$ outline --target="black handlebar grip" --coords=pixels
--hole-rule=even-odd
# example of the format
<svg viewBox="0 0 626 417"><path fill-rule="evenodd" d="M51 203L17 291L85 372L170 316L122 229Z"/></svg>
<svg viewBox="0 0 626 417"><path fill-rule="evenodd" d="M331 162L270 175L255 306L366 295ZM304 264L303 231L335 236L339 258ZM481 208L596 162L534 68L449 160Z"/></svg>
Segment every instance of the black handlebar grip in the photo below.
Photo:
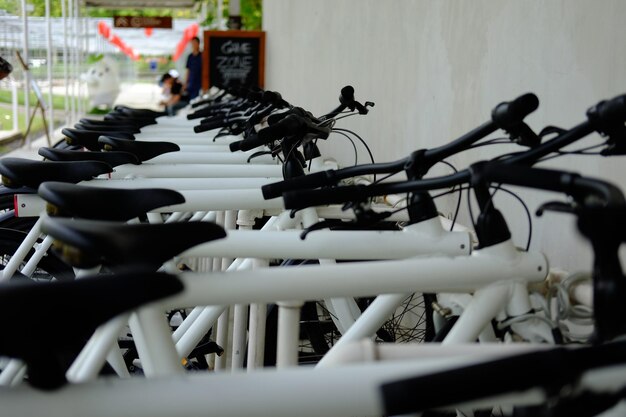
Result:
<svg viewBox="0 0 626 417"><path fill-rule="evenodd" d="M227 124L222 120L216 122L202 123L200 125L194 126L194 128L193 129L195 133L199 133L209 131L215 129L224 127Z"/></svg>
<svg viewBox="0 0 626 417"><path fill-rule="evenodd" d="M214 107L208 106L210 107L203 108L198 110L193 113L187 115L187 119L190 120L194 120L206 117L210 117L215 111Z"/></svg>
<svg viewBox="0 0 626 417"><path fill-rule="evenodd" d="M239 150L243 151L247 151L258 147L263 145L267 142L260 138L258 134L251 134L247 138L243 140L238 142ZM231 152L233 149L231 146Z"/></svg>
<svg viewBox="0 0 626 417"><path fill-rule="evenodd" d="M252 101L258 102L262 100L263 96L263 92L259 91L250 91L247 96L248 99Z"/></svg>
<svg viewBox="0 0 626 417"><path fill-rule="evenodd" d="M571 172L553 170L529 167L518 164L510 164L499 162L494 163L487 163L483 165L480 175L484 176L484 179L490 182L502 183L567 193L571 191L572 184L579 175ZM474 171L474 165L469 169Z"/></svg>
<svg viewBox="0 0 626 417"><path fill-rule="evenodd" d="M535 94L531 93L527 93L509 102L504 102L497 105L492 112L492 121L497 124L499 128L506 130L511 127L515 127L521 123L526 116L536 110L539 105L539 100Z"/></svg>
<svg viewBox="0 0 626 417"><path fill-rule="evenodd" d="M314 173L299 177L265 185L261 187L264 199L270 199L280 197L284 192L305 189L321 187L327 185L331 185L334 171L332 170L325 171Z"/></svg>
<svg viewBox="0 0 626 417"><path fill-rule="evenodd" d="M262 102L267 103L272 103L279 99L280 95L276 92L270 91L264 91L261 98Z"/></svg>
<svg viewBox="0 0 626 417"><path fill-rule="evenodd" d="M609 100L602 101L590 108L587 112L587 116L597 130L606 134L610 134L614 128L620 126L623 128L624 122L626 119L626 95L621 95Z"/></svg>
<svg viewBox="0 0 626 417"><path fill-rule="evenodd" d="M340 100L342 98L348 102L350 102L354 100L354 88L349 85L342 88L340 93L341 95Z"/></svg>
<svg viewBox="0 0 626 417"><path fill-rule="evenodd" d="M347 186L316 190L296 191L291 191L283 193L283 200L286 209L302 209L310 207L321 206L332 204L341 204L346 202L362 200L366 194L365 191L366 186Z"/></svg>
<svg viewBox="0 0 626 417"><path fill-rule="evenodd" d="M286 117L292 113L288 111L289 112L287 112L272 114L267 118L267 122L270 126L275 124L279 122Z"/></svg>
<svg viewBox="0 0 626 417"><path fill-rule="evenodd" d="M297 134L300 129L307 124L302 119L302 118L296 115L291 114L283 119L279 122L272 125L257 132L258 137L266 142L284 137L284 136Z"/></svg>
<svg viewBox="0 0 626 417"><path fill-rule="evenodd" d="M235 152L241 150L240 148L241 144L245 141L241 140L239 141L232 142L229 144L229 148L231 152Z"/></svg>

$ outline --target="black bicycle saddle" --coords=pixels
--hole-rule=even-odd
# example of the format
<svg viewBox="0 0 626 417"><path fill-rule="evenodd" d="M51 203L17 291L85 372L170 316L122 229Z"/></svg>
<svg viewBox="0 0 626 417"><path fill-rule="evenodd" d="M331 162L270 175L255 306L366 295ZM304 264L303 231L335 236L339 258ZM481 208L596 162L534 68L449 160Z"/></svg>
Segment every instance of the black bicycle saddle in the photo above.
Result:
<svg viewBox="0 0 626 417"><path fill-rule="evenodd" d="M135 125L114 123L107 126L100 125L89 123L78 123L74 125L75 130L86 131L96 131L100 132L104 131L109 132L122 132L134 134L136 133L140 133L140 129Z"/></svg>
<svg viewBox="0 0 626 417"><path fill-rule="evenodd" d="M185 199L181 194L173 190L152 188L153 189L119 189L94 187L57 182L45 182L40 185L38 193L48 204L48 214L63 217L75 217L96 220L121 221L128 221L157 208L184 203Z"/></svg>
<svg viewBox="0 0 626 417"><path fill-rule="evenodd" d="M225 237L226 233L222 227L210 222L192 222L161 224L130 224L89 220L80 220L52 217L45 217L42 223L42 231L61 242L64 259L73 266L80 268L90 268L102 264L115 271L131 268L157 269L165 262L186 250L196 245Z"/></svg>
<svg viewBox="0 0 626 417"><path fill-rule="evenodd" d="M28 366L28 380L31 385L43 389L54 389L66 384L65 372L87 340L97 327L113 317L152 301L176 294L184 288L176 276L159 273L135 273L83 278L79 280L47 283L36 283L32 281L23 281L0 284L0 328L4 334L0 338L0 355L23 359Z"/></svg>
<svg viewBox="0 0 626 417"><path fill-rule="evenodd" d="M126 164L140 164L141 162L136 156L130 153L118 151L114 152L100 152L86 151L63 149L43 147L38 150L38 154L51 161L99 161L104 162L113 167Z"/></svg>
<svg viewBox="0 0 626 417"><path fill-rule="evenodd" d="M121 139L119 138L102 135L98 140L103 150L108 151L122 151L131 153L135 155L143 162L165 153L174 152L181 150L176 143L166 142L138 141Z"/></svg>
<svg viewBox="0 0 626 417"><path fill-rule="evenodd" d="M35 161L27 159L17 158L5 158L0 160L0 173L2 176L2 183L6 186L12 188L18 188L24 186L33 188L37 188L40 184L46 181L56 181L74 183L91 179L99 175L112 172L114 170L109 165L103 162L95 161L79 161L73 162Z"/></svg>
<svg viewBox="0 0 626 417"><path fill-rule="evenodd" d="M121 132L111 132L104 129L101 131L94 131L80 130L69 128L61 129L66 138L66 143L73 146L81 146L91 151L99 151L101 148L98 142L98 138L103 135L107 135L119 138L128 139L134 139L134 137L131 133Z"/></svg>

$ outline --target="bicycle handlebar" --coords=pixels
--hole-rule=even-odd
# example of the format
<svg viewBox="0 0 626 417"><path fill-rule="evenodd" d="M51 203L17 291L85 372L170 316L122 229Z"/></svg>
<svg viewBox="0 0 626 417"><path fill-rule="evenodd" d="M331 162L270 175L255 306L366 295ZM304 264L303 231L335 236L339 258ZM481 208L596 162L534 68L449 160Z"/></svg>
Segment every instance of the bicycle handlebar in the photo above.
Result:
<svg viewBox="0 0 626 417"><path fill-rule="evenodd" d="M498 127L505 128L521 123L524 118L538 107L539 101L536 95L527 93L509 102L504 102L497 105L492 112L492 121L487 122L449 143L439 147L423 151L416 163L422 164L422 167L416 167L425 173L433 164L466 149L472 144L494 132ZM411 162L411 157L394 162L381 164L371 164L346 168L334 171L329 171L324 175L310 174L305 176L265 185L261 188L265 199L278 197L284 192L302 189L311 189L325 186L336 185L340 180L360 175L366 175L398 172L406 168L406 164ZM349 97L355 90L348 86L341 90Z"/></svg>
<svg viewBox="0 0 626 417"><path fill-rule="evenodd" d="M524 391L535 387L558 388L575 381L584 372L597 368L624 363L626 356L626 342L617 342L604 345L571 349L565 348L556 348L546 351L529 353L458 368L433 374L399 380L383 384L381 388L383 399L385 415L399 415L419 412L436 408L458 405L466 402L518 391ZM538 373L529 373L528 369L542 370ZM416 392L427 392L430 394L415 396Z"/></svg>
<svg viewBox="0 0 626 417"><path fill-rule="evenodd" d="M202 123L193 127L193 129L195 133L200 133L208 131L215 129L221 128L227 125L227 123L223 120L216 120L218 121L213 121L206 123Z"/></svg>

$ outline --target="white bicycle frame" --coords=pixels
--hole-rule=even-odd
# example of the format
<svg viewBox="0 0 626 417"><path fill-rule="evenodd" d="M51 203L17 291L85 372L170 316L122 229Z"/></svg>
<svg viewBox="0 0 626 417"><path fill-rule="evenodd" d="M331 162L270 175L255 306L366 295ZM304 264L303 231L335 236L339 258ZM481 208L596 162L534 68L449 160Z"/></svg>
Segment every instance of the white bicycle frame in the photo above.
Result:
<svg viewBox="0 0 626 417"><path fill-rule="evenodd" d="M54 393L41 392L25 386L0 389L0 400L7 415L22 417L45 414L51 417L65 417L69 415L103 417L130 415L141 417L165 417L173 415L183 417L204 416L254 416L262 409L264 414L280 417L301 416L335 416L339 417L384 415L384 410L380 388L382 384L406 378L425 375L525 353L538 352L550 347L537 345L472 345L450 346L425 344L415 346L414 359L407 359L403 354L398 358L371 363L359 364L316 370L301 368L278 371L267 369L251 373L217 374L189 374L149 380L134 378L128 380L106 379L66 387ZM459 404L449 407L467 409L544 404L549 399L543 389L534 388L526 391L506 394ZM626 379L626 367L622 366L595 369L584 373L578 385L580 391L614 392L624 386ZM404 349L404 346L388 346L389 351Z"/></svg>

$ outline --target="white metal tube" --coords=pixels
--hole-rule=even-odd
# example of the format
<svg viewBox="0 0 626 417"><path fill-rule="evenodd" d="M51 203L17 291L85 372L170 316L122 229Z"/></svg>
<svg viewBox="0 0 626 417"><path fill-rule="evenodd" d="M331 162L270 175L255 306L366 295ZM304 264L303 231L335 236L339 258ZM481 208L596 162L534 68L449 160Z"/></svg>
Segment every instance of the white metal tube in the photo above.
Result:
<svg viewBox="0 0 626 417"><path fill-rule="evenodd" d="M282 175L282 167L275 165L229 165L210 166L199 164L169 164L165 165L157 164L143 164L138 166L132 165L125 165L116 167L114 172L110 175L112 179L120 179L130 175L135 177L170 178L237 178L260 177L275 178Z"/></svg>
<svg viewBox="0 0 626 417"><path fill-rule="evenodd" d="M209 307L195 307L190 316L185 319L180 327L174 332L173 339L177 343L176 348L181 358L187 356L197 345L204 336L214 324L220 314L224 311L225 307L207 306ZM233 271L239 269L245 269L249 268L251 261L239 258L232 263L228 270ZM193 320L187 324L190 317Z"/></svg>
<svg viewBox="0 0 626 417"><path fill-rule="evenodd" d="M42 258L45 256L48 250L53 244L54 238L50 236L46 236L42 242L36 245L35 253L31 257L26 264L22 270L21 273L29 277L33 274Z"/></svg>
<svg viewBox="0 0 626 417"><path fill-rule="evenodd" d="M195 212L189 220L191 222L198 221L202 221L202 219L206 216L208 212L206 211L197 211L199 212Z"/></svg>
<svg viewBox="0 0 626 417"><path fill-rule="evenodd" d="M223 270L222 269L222 261L221 257L214 257L213 260L212 264L212 268L211 270L215 272ZM216 218L215 223L220 226L224 227L225 217L225 212L223 211L216 211Z"/></svg>
<svg viewBox="0 0 626 417"><path fill-rule="evenodd" d="M295 271L291 268L273 268L228 273L198 274L180 274L186 288L181 294L168 299L165 304L174 307L201 305L261 302L272 302L276 300L319 299L335 296L368 296L387 293L430 292L452 292L471 293L494 282L524 278L528 282L542 281L545 277L548 263L542 254L519 252L512 260L489 255L487 249L475 252L472 256L419 258L403 260L342 264L327 266L301 266Z"/></svg>
<svg viewBox="0 0 626 417"><path fill-rule="evenodd" d="M13 381L19 373L22 368L25 368L26 365L20 360L16 359L10 359L5 367L0 374L0 386L10 386Z"/></svg>
<svg viewBox="0 0 626 417"><path fill-rule="evenodd" d="M341 346L366 338L372 337L375 333L397 308L408 295L406 294L387 294L377 296L376 298L348 330L335 343L331 348L329 352L318 362L317 367L322 367L327 366L334 362L334 358L341 349Z"/></svg>
<svg viewBox="0 0 626 417"><path fill-rule="evenodd" d="M215 362L215 371L225 371L227 364L227 359L230 353L228 340L229 338L230 312L230 307L226 307L223 311L218 320L217 330L216 343L224 349L223 355L216 357Z"/></svg>
<svg viewBox="0 0 626 417"><path fill-rule="evenodd" d="M243 368L244 359L246 347L246 336L248 317L248 304L235 304L234 309L233 336L233 343L231 363L232 369L238 369Z"/></svg>
<svg viewBox="0 0 626 417"><path fill-rule="evenodd" d="M499 357L520 354L549 349L555 346L548 344L532 344L522 343L508 344L503 348L503 343L480 343L445 345L438 343L428 343L424 344L412 343L401 344L389 343L377 343L370 339L364 339L343 344L338 348L332 358L325 356L325 366L329 367L344 366L348 364L393 361L442 359L458 357L471 357L492 360Z"/></svg>
<svg viewBox="0 0 626 417"><path fill-rule="evenodd" d="M229 352L229 342L228 344L229 337L230 315L230 307L227 306L221 314L218 319L216 337L216 343L224 348L224 354L215 358L215 371L222 371L226 369L226 365ZM222 270L222 257L214 257L212 269L214 273ZM225 211L217 211L215 223L223 227L225 223ZM204 303L199 303L195 305L207 305Z"/></svg>
<svg viewBox="0 0 626 417"><path fill-rule="evenodd" d="M264 363L266 322L267 310L267 305L263 303L254 303L250 305L249 330L247 360L247 370L250 371L263 366ZM266 260L254 259L253 264L253 269L267 267L270 263Z"/></svg>
<svg viewBox="0 0 626 417"><path fill-rule="evenodd" d="M279 311L278 316L277 360L276 367L280 369L288 367L297 366L298 361L300 312L303 303L298 301L292 301L290 302L278 302Z"/></svg>
<svg viewBox="0 0 626 417"><path fill-rule="evenodd" d="M180 358L184 358L188 356L198 344L201 339L206 335L208 331L215 323L225 310L224 306L210 306L198 309L199 313L197 318L180 337L176 344L177 353ZM221 340L217 342L221 346Z"/></svg>
<svg viewBox="0 0 626 417"><path fill-rule="evenodd" d="M89 350L87 355L80 362L80 366L77 370L73 365L66 374L69 381L73 383L85 382L96 378L109 353L114 346L121 331L126 325L130 316L129 314L123 314L98 327L90 339L98 341Z"/></svg>
<svg viewBox="0 0 626 417"><path fill-rule="evenodd" d="M129 326L133 339L133 341L137 350L139 359L141 360L141 366L145 375L149 377L153 375L155 371L154 372L152 361L146 343L141 326L136 313L132 313L129 319Z"/></svg>
<svg viewBox="0 0 626 417"><path fill-rule="evenodd" d="M3 405L3 412L13 417L27 417L44 414L49 417L68 417L68 404L72 405L72 416L108 417L114 415L131 415L137 417L159 417L164 416L190 417L199 415L229 417L257 416L261 409L264 414L276 417L292 417L295 409L299 417L329 416L342 417L359 416L370 417L384 415L380 386L385 382L430 374L482 362L484 358L479 359L470 356L356 365L312 371L306 368L298 368L277 372L273 370L261 370L250 374L242 373L215 375L203 373L194 373L172 378L162 378L148 381L134 378L112 382L105 379L86 384L71 385L53 394L25 386L0 391L0 400ZM482 406L497 404L523 405L544 403L546 396L541 388L502 396L482 401ZM625 382L623 369L620 375L613 375L598 385L622 386ZM185 397L185 406L181 407L180 400Z"/></svg>
<svg viewBox="0 0 626 417"><path fill-rule="evenodd" d="M252 231L238 230L229 232L226 238L199 245L185 252L183 256L193 257L214 256L236 256L268 259L277 258L307 259L311 256L330 259L399 259L420 255L440 253L450 255L458 255L469 254L469 234L460 232L448 232L440 236L435 237L409 232L385 231L316 231L308 234L304 240L300 239L301 231ZM386 249L381 251L381 247Z"/></svg>
<svg viewBox="0 0 626 417"><path fill-rule="evenodd" d="M123 355L119 346L114 345L112 349L110 349L106 357L106 360L116 373L120 377L125 378L129 378L130 374L125 363Z"/></svg>
<svg viewBox="0 0 626 417"><path fill-rule="evenodd" d="M152 377L169 376L183 373L183 369L174 345L172 339L169 327L164 312L155 307L146 307L138 310L137 315L151 360L154 367L152 373L146 376Z"/></svg>
<svg viewBox="0 0 626 417"><path fill-rule="evenodd" d="M160 155L145 162L146 165L173 164L212 164L216 165L233 164L240 164L247 166L248 155L244 154L220 152L188 152L180 151ZM249 163L252 165L268 164L275 165L278 162L269 155L263 155L254 159Z"/></svg>
<svg viewBox="0 0 626 417"><path fill-rule="evenodd" d="M164 178L144 178L122 179L98 179L82 182L81 185L96 187L127 189L154 188L166 188L174 190L220 190L260 188L262 186L269 183L280 181L280 178L256 178L178 178L174 179Z"/></svg>
<svg viewBox="0 0 626 417"><path fill-rule="evenodd" d="M175 343L179 341L183 335L195 321L200 315L203 309L202 307L194 307L192 310L177 328L173 333L172 338Z"/></svg>
<svg viewBox="0 0 626 417"><path fill-rule="evenodd" d="M20 265L36 242L41 232L41 217L33 226L15 253L7 263L2 271L2 275L0 281L6 281L10 279L17 270Z"/></svg>
<svg viewBox="0 0 626 417"><path fill-rule="evenodd" d="M469 343L476 340L484 328L506 305L509 299L511 288L509 283L497 283L479 290L475 292L472 300L458 320L443 341L444 345L450 344Z"/></svg>
<svg viewBox="0 0 626 417"><path fill-rule="evenodd" d="M265 200L260 189L234 189L232 190L210 190L206 191L198 190L183 190L179 191L185 199L186 203L163 207L154 210L155 212L196 211L205 211L267 209L280 210L284 209L282 198L276 198L269 200Z"/></svg>

